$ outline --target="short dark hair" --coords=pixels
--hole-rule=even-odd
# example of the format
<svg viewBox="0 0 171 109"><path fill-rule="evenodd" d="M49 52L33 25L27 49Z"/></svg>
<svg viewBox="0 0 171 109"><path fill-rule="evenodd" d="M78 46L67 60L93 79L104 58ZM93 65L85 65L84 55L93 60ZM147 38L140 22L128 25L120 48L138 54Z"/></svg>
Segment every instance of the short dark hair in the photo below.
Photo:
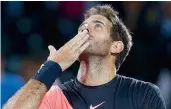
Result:
<svg viewBox="0 0 171 109"><path fill-rule="evenodd" d="M118 12L114 10L111 6L111 5L106 4L104 5L98 5L91 8L86 11L84 15L84 20L85 20L91 16L94 15L101 15L107 18L112 24L111 33L110 33L113 40L116 41L122 41L124 45L124 49L123 50L118 56L115 63L116 65L117 71L126 58L132 46L132 37L129 31L122 21L118 16Z"/></svg>

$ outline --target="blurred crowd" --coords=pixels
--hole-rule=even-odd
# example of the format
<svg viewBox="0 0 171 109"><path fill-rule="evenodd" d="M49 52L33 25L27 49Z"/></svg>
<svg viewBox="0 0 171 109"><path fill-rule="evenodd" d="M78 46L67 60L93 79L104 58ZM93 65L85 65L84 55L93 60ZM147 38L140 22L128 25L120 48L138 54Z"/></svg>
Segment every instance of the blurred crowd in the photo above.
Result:
<svg viewBox="0 0 171 109"><path fill-rule="evenodd" d="M93 6L100 4L111 4L115 10L119 12L119 16L130 30L132 34L133 40L133 47L129 55L124 63L121 67L118 73L123 75L135 78L156 84L160 88L166 102L168 109L171 109L171 2L142 2L136 1L132 2L102 1L83 1L67 2L53 1L33 2L12 1L8 2L1 2L1 106L20 88L35 74L43 62L45 62L49 52L48 53L47 45L54 45L58 49L73 37L77 34L78 25L79 26L83 20L83 15L85 11ZM77 74L79 63L75 62L54 84L59 84L71 79L74 78Z"/></svg>

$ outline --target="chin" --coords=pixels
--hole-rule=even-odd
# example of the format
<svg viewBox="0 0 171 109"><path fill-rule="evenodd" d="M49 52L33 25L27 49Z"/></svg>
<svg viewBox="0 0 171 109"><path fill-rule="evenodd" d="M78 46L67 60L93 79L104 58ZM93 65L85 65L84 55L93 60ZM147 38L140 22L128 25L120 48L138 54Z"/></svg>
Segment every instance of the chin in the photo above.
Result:
<svg viewBox="0 0 171 109"><path fill-rule="evenodd" d="M96 56L100 55L100 53L92 50L87 50L89 49L86 50L81 54L86 55L95 55L93 56L97 55Z"/></svg>
<svg viewBox="0 0 171 109"><path fill-rule="evenodd" d="M94 45L94 47L90 44L84 51L82 54L85 55L93 55L100 56L108 54L103 51L107 51L105 50L101 50L100 47L95 47Z"/></svg>

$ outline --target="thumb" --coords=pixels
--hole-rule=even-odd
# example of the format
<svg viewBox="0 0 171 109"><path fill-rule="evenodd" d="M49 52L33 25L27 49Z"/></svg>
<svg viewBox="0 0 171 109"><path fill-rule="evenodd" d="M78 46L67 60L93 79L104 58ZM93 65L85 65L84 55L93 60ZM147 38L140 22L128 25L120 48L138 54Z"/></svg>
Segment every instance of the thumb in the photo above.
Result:
<svg viewBox="0 0 171 109"><path fill-rule="evenodd" d="M50 54L51 55L55 53L56 51L56 49L51 45L48 46L48 47Z"/></svg>

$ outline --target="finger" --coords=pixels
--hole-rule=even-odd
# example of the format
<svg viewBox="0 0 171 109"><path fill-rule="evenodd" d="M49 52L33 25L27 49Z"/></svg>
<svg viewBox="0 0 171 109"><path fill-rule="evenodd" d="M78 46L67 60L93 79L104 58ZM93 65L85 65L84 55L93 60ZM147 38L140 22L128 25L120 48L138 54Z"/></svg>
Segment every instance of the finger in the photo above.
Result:
<svg viewBox="0 0 171 109"><path fill-rule="evenodd" d="M88 29L88 24L84 24L81 28L79 32L79 33L84 31L84 30Z"/></svg>
<svg viewBox="0 0 171 109"><path fill-rule="evenodd" d="M72 47L73 45L84 37L85 37L85 36L88 32L88 30L84 30L83 32L79 33L73 38L69 41L70 46Z"/></svg>
<svg viewBox="0 0 171 109"><path fill-rule="evenodd" d="M81 39L81 40L74 44L72 49L75 51L77 51L77 49L78 49L88 40L89 36L88 33L86 36Z"/></svg>
<svg viewBox="0 0 171 109"><path fill-rule="evenodd" d="M85 36L88 32L89 31L85 30L84 31L79 33L73 38L73 42L77 42L78 41Z"/></svg>
<svg viewBox="0 0 171 109"><path fill-rule="evenodd" d="M79 38L75 39L73 42L71 47L74 48L75 45L79 43L77 42L81 42L79 41L81 40L85 41L82 39L85 39L87 37L88 33L87 29L86 31L85 29L82 33L78 34Z"/></svg>
<svg viewBox="0 0 171 109"><path fill-rule="evenodd" d="M51 45L49 45L48 48L50 52L50 55L54 54L56 51L56 49Z"/></svg>
<svg viewBox="0 0 171 109"><path fill-rule="evenodd" d="M83 46L82 46L77 50L78 56L89 46L89 42L85 42L87 43L83 44Z"/></svg>
<svg viewBox="0 0 171 109"><path fill-rule="evenodd" d="M88 29L87 26L84 26L82 30L80 30L82 31L77 34L83 34L86 33L84 34L88 33Z"/></svg>

